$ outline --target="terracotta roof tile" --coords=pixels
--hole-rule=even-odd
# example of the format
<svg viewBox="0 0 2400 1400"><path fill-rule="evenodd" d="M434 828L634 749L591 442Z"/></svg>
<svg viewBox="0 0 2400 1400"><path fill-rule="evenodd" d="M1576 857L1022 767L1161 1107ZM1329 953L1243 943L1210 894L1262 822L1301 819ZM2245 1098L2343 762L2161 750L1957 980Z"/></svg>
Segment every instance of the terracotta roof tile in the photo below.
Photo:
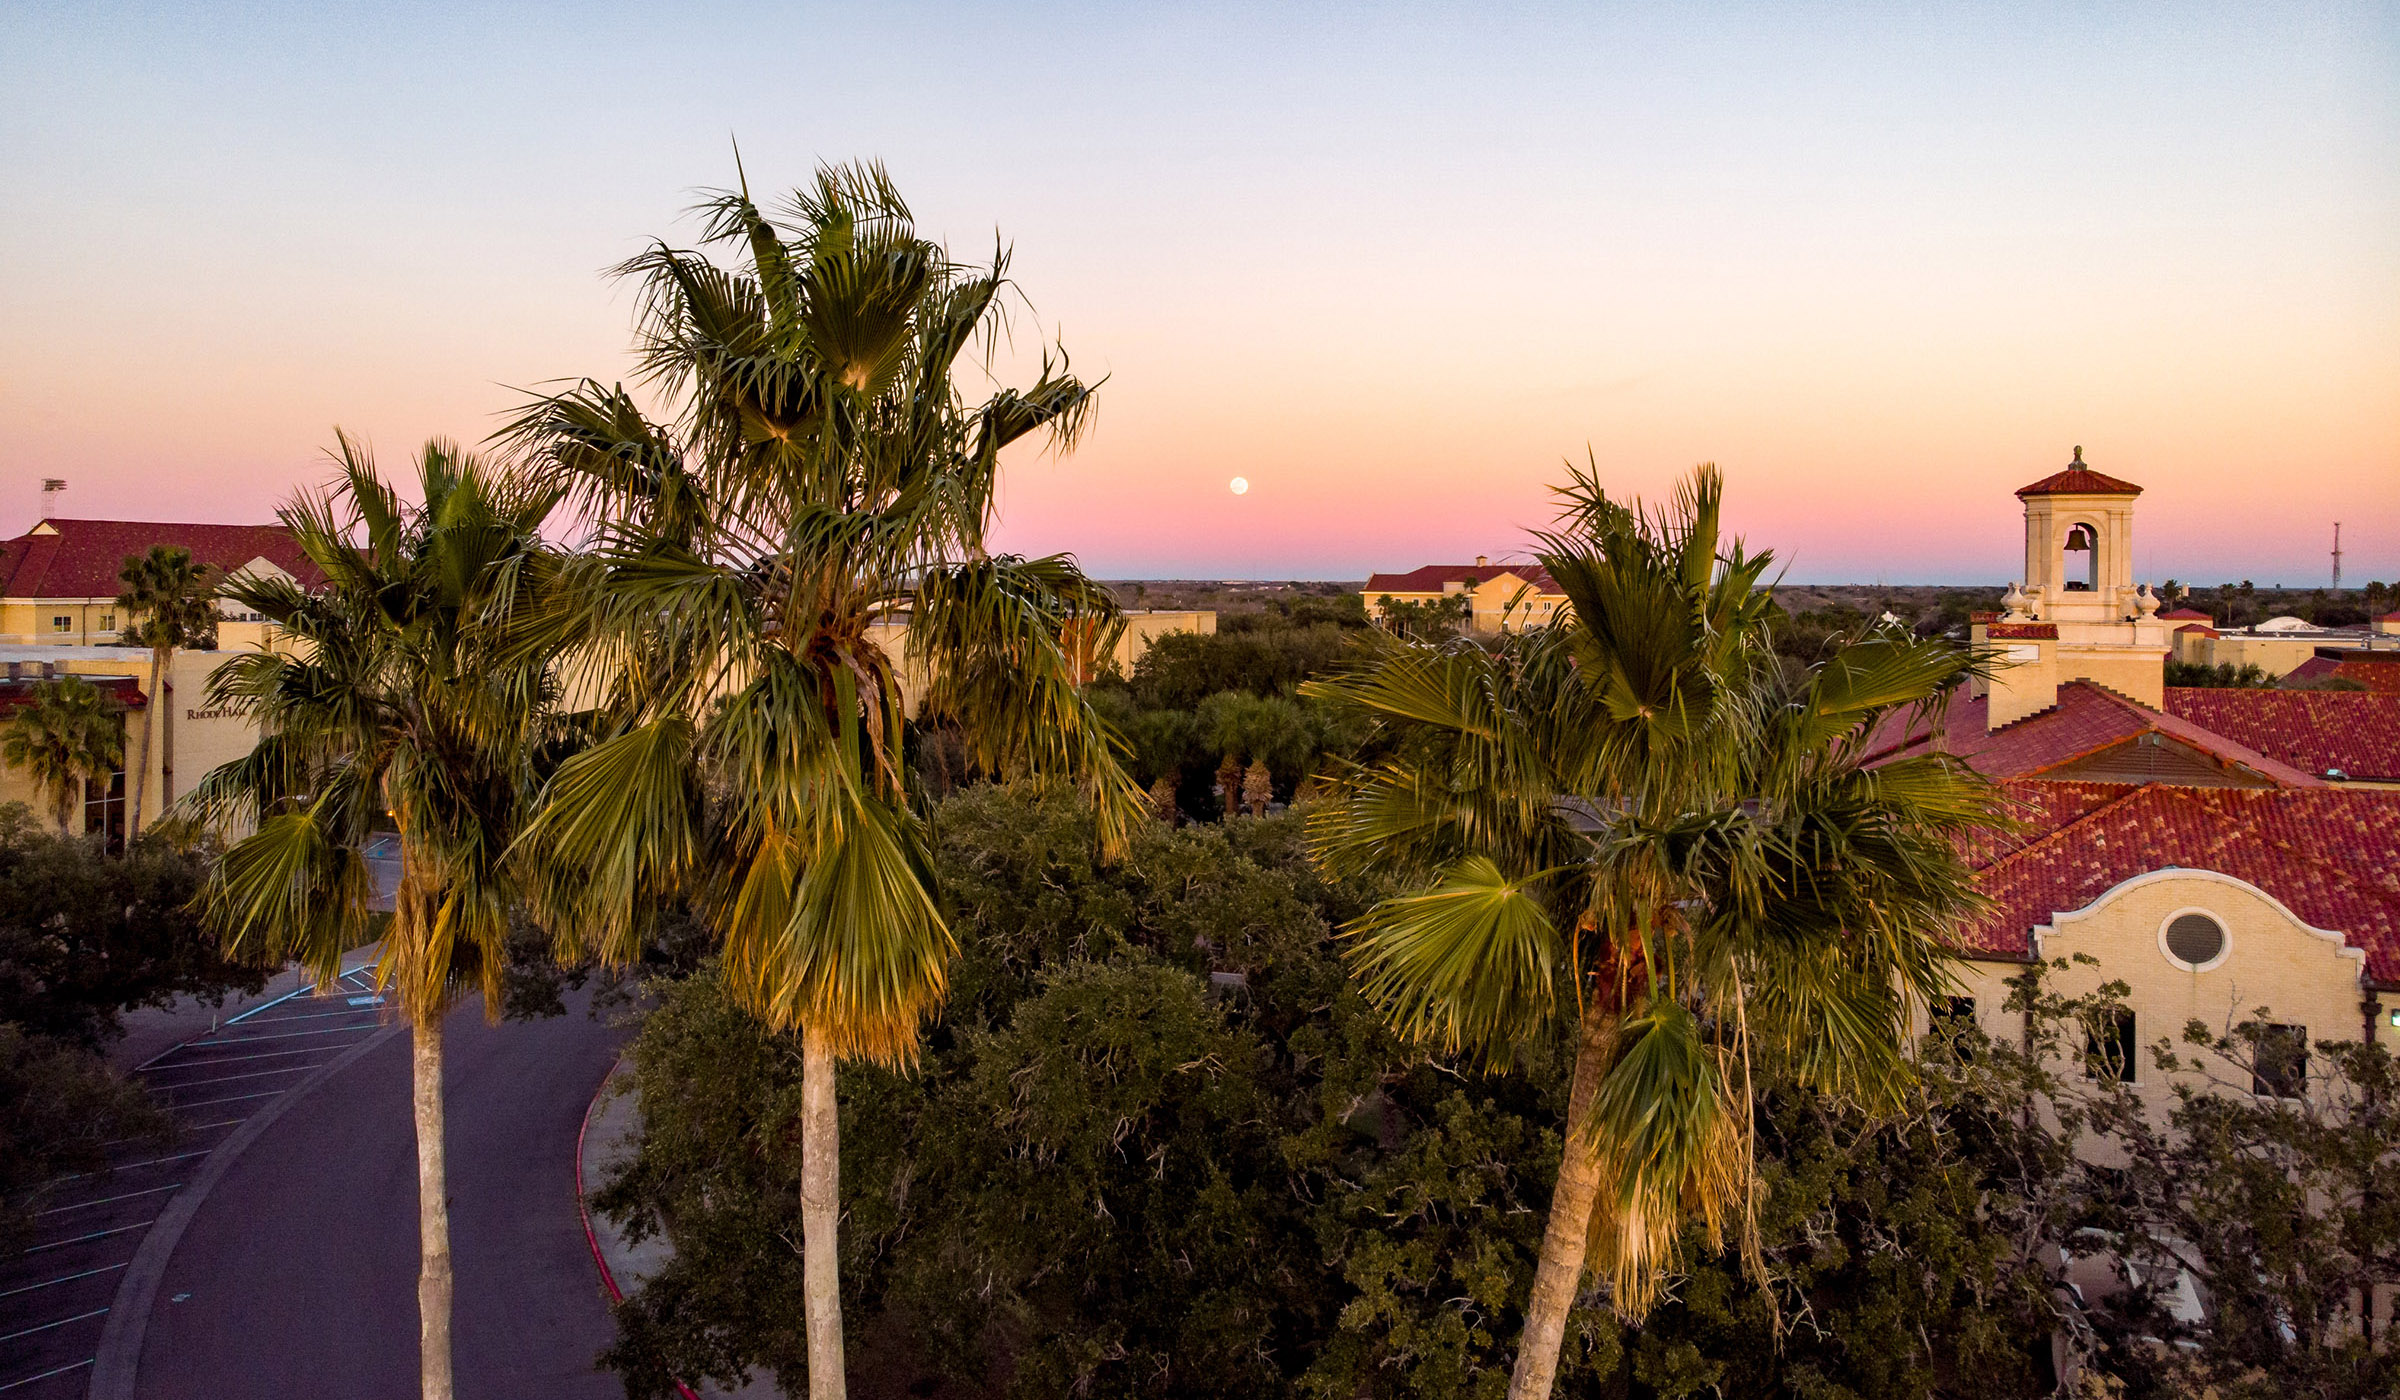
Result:
<svg viewBox="0 0 2400 1400"><path fill-rule="evenodd" d="M1870 763L1936 748L1957 755L1979 773L1999 780L2032 777L2145 733L2163 733L2220 759L2249 769L2283 787L2324 787L2324 781L2308 771L2181 716L2157 711L2091 682L2072 681L2059 686L2057 706L1988 732L1988 698L1955 700L1944 713L1938 731L1912 716L1891 717L1867 742Z"/></svg>
<svg viewBox="0 0 2400 1400"><path fill-rule="evenodd" d="M2316 775L2339 769L2348 778L2400 782L2400 693L2306 691L2170 687L2165 693L2167 711L2177 718L2260 751L2293 767Z"/></svg>
<svg viewBox="0 0 2400 1400"><path fill-rule="evenodd" d="M147 705L147 696L140 690L138 679L127 676L82 675L82 679L98 688L129 710L140 710ZM11 715L31 702L34 680L5 681L0 679L0 717Z"/></svg>
<svg viewBox="0 0 2400 1400"><path fill-rule="evenodd" d="M187 548L197 562L232 570L263 556L309 587L322 582L322 575L283 526L51 519L27 534L0 544L0 596L24 598L65 598L114 597L120 590L119 576L125 557L143 554L154 544Z"/></svg>
<svg viewBox="0 0 2400 1400"><path fill-rule="evenodd" d="M2400 651L2390 650L2367 651L2320 648L2317 654L2285 674L2280 683L2287 688L2298 682L2314 681L2332 677L2357 681L2369 691L2388 694L2400 694Z"/></svg>
<svg viewBox="0 0 2400 1400"><path fill-rule="evenodd" d="M2209 870L2246 881L2274 897L2314 927L2337 931L2366 954L2368 974L2381 984L2400 983L2400 791L2351 789L2209 789L2148 785L2131 790L2106 784L2012 782L2006 791L2036 812L2031 836L1973 851L1982 888L1995 902L1991 912L1961 933L1959 947L2011 958L2029 954L2029 929L2086 906L2125 880L2172 865Z"/></svg>
<svg viewBox="0 0 2400 1400"><path fill-rule="evenodd" d="M2093 470L2084 464L2079 446L2070 465L2066 468L2018 490L2015 494L2020 497L2060 494L2140 495L2143 489L2137 485Z"/></svg>

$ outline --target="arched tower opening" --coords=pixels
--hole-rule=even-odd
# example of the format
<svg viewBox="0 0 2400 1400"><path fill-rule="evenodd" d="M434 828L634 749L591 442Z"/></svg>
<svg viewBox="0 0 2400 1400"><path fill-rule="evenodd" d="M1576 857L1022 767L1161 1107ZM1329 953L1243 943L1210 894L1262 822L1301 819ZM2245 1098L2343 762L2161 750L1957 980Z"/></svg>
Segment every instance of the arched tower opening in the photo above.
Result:
<svg viewBox="0 0 2400 1400"><path fill-rule="evenodd" d="M2076 522L2068 531L2063 545L2059 574L2065 590L2072 592L2091 592L2097 589L2101 576L2101 538L2096 527L2086 522Z"/></svg>

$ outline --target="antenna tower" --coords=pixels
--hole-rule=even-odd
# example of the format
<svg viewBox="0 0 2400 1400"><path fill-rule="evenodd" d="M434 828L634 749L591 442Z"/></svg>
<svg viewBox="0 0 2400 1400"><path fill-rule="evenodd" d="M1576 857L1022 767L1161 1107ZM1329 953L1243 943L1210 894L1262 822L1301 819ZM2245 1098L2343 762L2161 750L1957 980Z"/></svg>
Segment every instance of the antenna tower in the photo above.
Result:
<svg viewBox="0 0 2400 1400"><path fill-rule="evenodd" d="M2341 592L2341 567L2342 551L2340 541L2340 524L2337 520L2334 524L2334 537L2332 555L2332 591Z"/></svg>

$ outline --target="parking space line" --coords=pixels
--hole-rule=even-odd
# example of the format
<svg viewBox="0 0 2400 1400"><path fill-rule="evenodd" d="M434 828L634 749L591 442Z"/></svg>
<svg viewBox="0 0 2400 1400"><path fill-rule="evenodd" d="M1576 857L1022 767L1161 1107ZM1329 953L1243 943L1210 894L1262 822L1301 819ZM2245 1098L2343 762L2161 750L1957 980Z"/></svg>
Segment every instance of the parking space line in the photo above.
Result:
<svg viewBox="0 0 2400 1400"><path fill-rule="evenodd" d="M151 1086L154 1092L164 1092L193 1087L201 1087L262 1077L301 1072L315 1068L311 1065L291 1066L190 1081L177 1084Z"/></svg>
<svg viewBox="0 0 2400 1400"><path fill-rule="evenodd" d="M72 1173L56 1178L57 1183L132 1171L151 1166L207 1155L208 1148L119 1165L88 1173Z"/></svg>
<svg viewBox="0 0 2400 1400"><path fill-rule="evenodd" d="M307 1020L334 1017L353 1017L374 1014L367 1008L353 1008L345 1006L341 1009L311 1013L302 1013L273 1017L254 1023L258 1025L284 1024Z"/></svg>
<svg viewBox="0 0 2400 1400"><path fill-rule="evenodd" d="M258 1035L247 1035L228 1039L192 1041L180 1048L198 1049L249 1044L280 1039L353 1033L379 1029L379 1021L365 1021L351 1026Z"/></svg>
<svg viewBox="0 0 2400 1400"><path fill-rule="evenodd" d="M34 1213L36 1218L60 1214L178 1189L184 1184L177 1182L164 1186L116 1195L68 1206L58 1207Z"/></svg>
<svg viewBox="0 0 2400 1400"><path fill-rule="evenodd" d="M179 1069L205 1067L213 1068L222 1065L314 1053L313 1048L302 1047L291 1049L231 1057L207 1058L196 1058L185 1063L156 1066L151 1072L161 1073ZM158 1088L176 1087L167 1085L154 1085Z"/></svg>
<svg viewBox="0 0 2400 1400"><path fill-rule="evenodd" d="M30 1285L26 1285L0 1292L0 1298L21 1294L64 1283L126 1268L130 1261L73 1273Z"/></svg>
<svg viewBox="0 0 2400 1400"><path fill-rule="evenodd" d="M0 1383L0 1392L17 1388L93 1365L94 1357L86 1359L14 1381Z"/></svg>
<svg viewBox="0 0 2400 1400"><path fill-rule="evenodd" d="M274 1097L284 1091L276 1090L240 1096L232 1096L214 1100L200 1101L195 1103L167 1105L170 1110L181 1110L257 1099Z"/></svg>
<svg viewBox="0 0 2400 1400"><path fill-rule="evenodd" d="M134 1224L98 1231L47 1244L34 1246L20 1252L25 1255L70 1246L75 1244L148 1227L155 1222L155 1218Z"/></svg>
<svg viewBox="0 0 2400 1400"><path fill-rule="evenodd" d="M0 1342L5 1342L103 1315L110 1311L106 1306L91 1311L6 1334L0 1334Z"/></svg>

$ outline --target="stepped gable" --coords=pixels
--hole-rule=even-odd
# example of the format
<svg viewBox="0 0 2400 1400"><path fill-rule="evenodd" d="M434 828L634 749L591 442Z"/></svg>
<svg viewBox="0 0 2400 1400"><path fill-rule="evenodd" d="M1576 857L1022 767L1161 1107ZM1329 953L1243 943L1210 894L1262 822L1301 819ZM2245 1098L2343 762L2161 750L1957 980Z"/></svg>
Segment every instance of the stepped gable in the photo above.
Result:
<svg viewBox="0 0 2400 1400"><path fill-rule="evenodd" d="M2153 710L2091 681L2076 680L2059 685L2056 706L1988 732L1988 698L1956 699L1944 711L1938 729L1914 715L1893 716L1866 742L1870 765L1931 751L1950 752L1987 777L2003 780L2037 777L2152 733L2171 738L2264 785L2305 788L2326 786L2322 778L2182 716Z"/></svg>
<svg viewBox="0 0 2400 1400"><path fill-rule="evenodd" d="M2283 676L2279 684L2290 688L2296 683L2336 678L2358 682L2371 692L2400 696L2400 650L2341 649L2321 647L2316 654Z"/></svg>
<svg viewBox="0 0 2400 1400"><path fill-rule="evenodd" d="M2170 687L2165 690L2166 710L2175 717L2265 753L2291 767L2316 775L2336 771L2353 780L2400 781L2400 693ZM2377 663L2377 670L2400 671L2400 664Z"/></svg>
<svg viewBox="0 0 2400 1400"><path fill-rule="evenodd" d="M154 545L179 546L189 551L195 562L231 571L264 557L310 589L322 584L324 576L285 527L278 524L240 525L95 520L47 519L19 538L0 543L0 597L44 599L114 598L121 590L120 574L125 558L145 554Z"/></svg>
<svg viewBox="0 0 2400 1400"><path fill-rule="evenodd" d="M2010 958L2031 956L2030 930L2059 914L2084 908L2125 880L2168 867L2202 869L2241 879L2275 897L2308 925L2337 932L2366 955L2368 977L2385 990L2400 989L2400 792L2362 789L2241 789L2063 783L2011 782L2009 797L2062 821L1979 865L1978 885L1994 902L1989 912L1962 930L1956 943L1963 951Z"/></svg>
<svg viewBox="0 0 2400 1400"><path fill-rule="evenodd" d="M1559 593L1559 587L1547 571L1536 564L1499 562L1482 564L1446 564L1428 565L1403 573L1374 573L1368 580L1363 593L1370 601L1379 593L1438 592L1448 583L1478 584L1505 573L1514 575L1544 593Z"/></svg>

